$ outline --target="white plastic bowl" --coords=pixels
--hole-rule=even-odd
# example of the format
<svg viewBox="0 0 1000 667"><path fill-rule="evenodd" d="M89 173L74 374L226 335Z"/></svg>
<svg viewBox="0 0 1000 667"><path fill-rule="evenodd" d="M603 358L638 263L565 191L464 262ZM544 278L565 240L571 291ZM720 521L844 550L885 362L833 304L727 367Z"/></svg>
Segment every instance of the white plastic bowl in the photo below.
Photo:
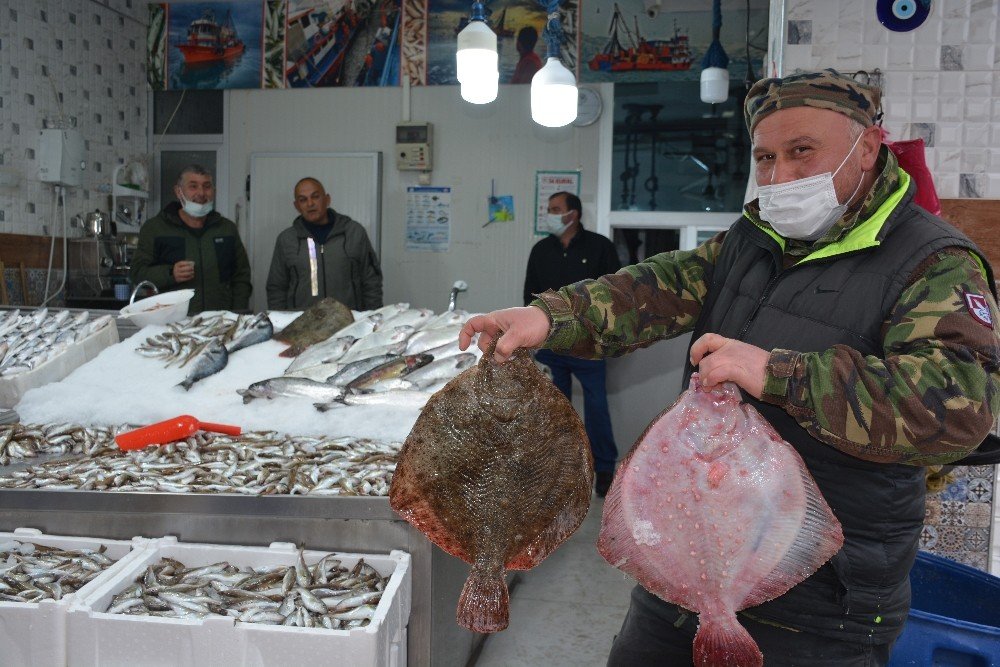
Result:
<svg viewBox="0 0 1000 667"><path fill-rule="evenodd" d="M136 326L141 328L150 325L160 325L178 321L186 317L189 303L195 292L191 289L185 289L166 292L137 301L121 309L119 316L130 319Z"/></svg>

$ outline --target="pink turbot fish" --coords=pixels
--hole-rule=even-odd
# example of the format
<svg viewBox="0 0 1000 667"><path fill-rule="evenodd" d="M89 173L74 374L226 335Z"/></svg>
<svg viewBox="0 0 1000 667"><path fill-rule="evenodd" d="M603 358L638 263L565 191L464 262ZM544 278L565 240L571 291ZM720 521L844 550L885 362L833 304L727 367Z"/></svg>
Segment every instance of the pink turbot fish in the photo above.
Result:
<svg viewBox="0 0 1000 667"><path fill-rule="evenodd" d="M652 422L623 461L605 503L598 548L605 560L635 578L648 590L663 599L699 614L699 627L693 643L694 664L700 666L761 666L764 658L754 640L737 621L736 612L776 598L812 574L842 548L842 530L799 455L752 406L742 403L739 388L729 382L706 391L695 373L688 388L671 407Z"/></svg>

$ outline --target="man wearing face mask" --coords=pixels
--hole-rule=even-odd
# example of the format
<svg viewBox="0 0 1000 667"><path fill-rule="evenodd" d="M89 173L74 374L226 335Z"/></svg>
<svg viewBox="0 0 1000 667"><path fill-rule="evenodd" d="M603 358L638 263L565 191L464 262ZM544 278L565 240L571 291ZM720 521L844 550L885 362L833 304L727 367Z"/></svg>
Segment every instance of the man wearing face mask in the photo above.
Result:
<svg viewBox="0 0 1000 667"><path fill-rule="evenodd" d="M524 303L529 304L536 295L582 280L616 272L621 266L614 246L606 237L583 228L581 219L582 209L580 199L574 194L564 191L553 194L548 201L548 213L542 221L542 227L549 235L535 244L529 256L524 287ZM606 369L604 360L580 359L546 350L540 350L535 354L538 361L550 367L555 385L569 398L572 390L572 375L576 376L584 392L584 419L595 467L595 493L604 498L612 482L618 454L613 435L606 392Z"/></svg>
<svg viewBox="0 0 1000 667"><path fill-rule="evenodd" d="M251 271L247 255L235 224L214 210L215 189L212 175L200 165L190 165L181 171L174 189L177 200L167 205L159 214L145 222L141 228L130 276L133 285L145 280L152 282L160 292L179 289L194 289L195 293L189 305L188 315L207 310L226 310L238 312L248 310L251 291Z"/></svg>
<svg viewBox="0 0 1000 667"><path fill-rule="evenodd" d="M818 571L777 598L742 611L737 617L759 646L767 665L854 666L885 665L911 605L908 578L924 521L925 465L961 462L976 457L1000 410L1000 344L994 273L980 250L953 227L914 204L914 184L881 141L877 125L880 91L829 70L758 81L749 91L744 105L760 194L727 231L693 250L664 253L610 275L544 293L528 307L503 310L470 319L459 337L464 346L477 331L484 350L499 333L496 355L501 362L518 347L542 347L587 358L619 355L683 333L694 333L684 380L697 368L706 386L730 380L802 457L843 529L845 546ZM697 616L636 586L629 613L613 645L608 665L690 664Z"/></svg>

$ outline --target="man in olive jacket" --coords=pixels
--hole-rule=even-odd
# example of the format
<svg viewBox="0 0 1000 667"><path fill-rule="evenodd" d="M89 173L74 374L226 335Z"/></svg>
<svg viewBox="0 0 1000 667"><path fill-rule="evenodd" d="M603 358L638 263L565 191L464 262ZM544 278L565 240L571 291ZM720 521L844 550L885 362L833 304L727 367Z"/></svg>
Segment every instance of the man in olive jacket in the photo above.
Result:
<svg viewBox="0 0 1000 667"><path fill-rule="evenodd" d="M160 213L143 224L132 264L130 278L134 285L144 280L153 283L160 292L181 289L194 289L195 293L189 305L188 314L192 315L205 310L247 311L252 290L250 264L235 224L213 210L215 193L212 175L200 165L191 165L183 169L174 188L178 200L167 205Z"/></svg>
<svg viewBox="0 0 1000 667"><path fill-rule="evenodd" d="M278 236L266 285L268 308L274 310L300 310L325 297L331 297L354 310L371 310L382 306L382 276L378 259L362 225L330 208L330 196L318 180L307 176L297 183L294 190L294 206L300 215Z"/></svg>

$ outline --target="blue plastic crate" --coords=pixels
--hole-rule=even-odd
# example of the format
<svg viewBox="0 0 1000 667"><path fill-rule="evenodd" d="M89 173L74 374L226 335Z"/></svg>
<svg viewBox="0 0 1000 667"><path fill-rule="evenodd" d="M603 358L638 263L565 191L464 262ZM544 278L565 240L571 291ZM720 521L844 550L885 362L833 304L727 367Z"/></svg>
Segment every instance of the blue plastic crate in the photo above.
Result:
<svg viewBox="0 0 1000 667"><path fill-rule="evenodd" d="M903 632L893 649L889 667L917 666L922 667L1000 667L1000 579L978 570L926 552L919 552L910 575L912 594L912 606Z"/></svg>

